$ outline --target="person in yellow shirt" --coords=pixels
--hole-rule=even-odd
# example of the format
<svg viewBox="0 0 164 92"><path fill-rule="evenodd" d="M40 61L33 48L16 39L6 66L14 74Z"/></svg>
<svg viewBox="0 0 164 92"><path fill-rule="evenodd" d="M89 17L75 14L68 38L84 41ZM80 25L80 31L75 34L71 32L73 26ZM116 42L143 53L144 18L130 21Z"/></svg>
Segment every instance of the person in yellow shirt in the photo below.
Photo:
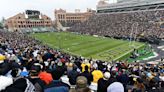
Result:
<svg viewBox="0 0 164 92"><path fill-rule="evenodd" d="M88 66L88 70L90 73L90 69L91 65L88 61L89 60L86 60L81 64L82 70L83 73L85 70L85 66L87 65Z"/></svg>
<svg viewBox="0 0 164 92"><path fill-rule="evenodd" d="M6 59L6 57L4 55L0 54L0 61L2 61Z"/></svg>
<svg viewBox="0 0 164 92"><path fill-rule="evenodd" d="M99 70L95 69L97 70L95 70L92 72L93 78L93 82L96 83L97 83L100 78L103 78L103 73Z"/></svg>

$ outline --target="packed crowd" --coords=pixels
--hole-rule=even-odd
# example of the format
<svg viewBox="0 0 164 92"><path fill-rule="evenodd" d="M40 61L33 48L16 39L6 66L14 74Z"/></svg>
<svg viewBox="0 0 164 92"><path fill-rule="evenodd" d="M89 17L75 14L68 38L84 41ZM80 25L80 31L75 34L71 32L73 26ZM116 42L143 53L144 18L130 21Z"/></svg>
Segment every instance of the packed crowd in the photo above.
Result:
<svg viewBox="0 0 164 92"><path fill-rule="evenodd" d="M147 11L141 11L118 13L114 13L96 14L91 17L90 18L90 19L84 22L75 24L75 25L71 27L70 31L74 32L78 32L84 34L99 35L103 36L116 37L126 38L133 37L151 37L160 38L164 38L164 29L160 27L161 23L163 23L163 18L164 20L163 13L164 15L164 10L153 10L149 11L149 10Z"/></svg>
<svg viewBox="0 0 164 92"><path fill-rule="evenodd" d="M15 33L0 31L0 91L3 92L90 92L95 91L89 87L93 82L97 84L96 92L136 92L164 92L164 63L160 63L155 65L150 64L134 63L129 64L125 62L117 62L112 64L99 60L95 61L91 59L85 59L82 57L72 56L54 49L50 48L46 46L40 44L42 43L24 34L19 33ZM60 78L64 75L68 77L69 81L68 83L62 82L64 81Z"/></svg>

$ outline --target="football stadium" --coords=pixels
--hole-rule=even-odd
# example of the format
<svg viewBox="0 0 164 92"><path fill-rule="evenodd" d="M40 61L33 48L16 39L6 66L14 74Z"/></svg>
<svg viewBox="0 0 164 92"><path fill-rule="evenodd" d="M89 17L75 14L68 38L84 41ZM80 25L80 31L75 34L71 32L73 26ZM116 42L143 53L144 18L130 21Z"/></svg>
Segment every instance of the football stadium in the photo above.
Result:
<svg viewBox="0 0 164 92"><path fill-rule="evenodd" d="M9 8L4 8L7 6L13 7L13 12L7 12L10 16L14 11L14 6L24 10L23 6L30 8L21 13L19 13L6 19L4 17L0 22L0 92L164 92L164 0L97 0L95 5L94 0L87 1L83 0L78 0L76 7L80 7L81 3L90 5L94 4L96 11L89 8L85 11L81 13L80 9L75 9L75 12L69 11L61 8L67 8L68 10L74 5L75 1L70 0L67 2L64 0L56 1L58 0L51 0L48 2L41 0L30 1L32 0L24 1L10 0L4 0L3 3L13 2L11 6L9 5L4 6L0 4L0 11L2 6L4 10ZM55 6L61 9L52 9L54 20L48 15L51 10L49 6ZM59 7L61 2L65 3ZM20 6L19 6L14 3L20 3ZM42 5L40 8L38 4ZM4 15L6 12L2 11ZM110 1L114 1L111 4Z"/></svg>

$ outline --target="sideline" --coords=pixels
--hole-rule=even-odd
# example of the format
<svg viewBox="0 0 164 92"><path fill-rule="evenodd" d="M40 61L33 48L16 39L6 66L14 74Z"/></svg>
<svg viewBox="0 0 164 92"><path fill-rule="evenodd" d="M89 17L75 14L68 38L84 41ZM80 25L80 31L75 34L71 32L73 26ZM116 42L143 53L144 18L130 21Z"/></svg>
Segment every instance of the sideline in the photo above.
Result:
<svg viewBox="0 0 164 92"><path fill-rule="evenodd" d="M130 53L134 50L133 49L131 50L130 50L127 52L114 59L115 62L117 60ZM145 44L141 45L136 48L138 49L144 46Z"/></svg>

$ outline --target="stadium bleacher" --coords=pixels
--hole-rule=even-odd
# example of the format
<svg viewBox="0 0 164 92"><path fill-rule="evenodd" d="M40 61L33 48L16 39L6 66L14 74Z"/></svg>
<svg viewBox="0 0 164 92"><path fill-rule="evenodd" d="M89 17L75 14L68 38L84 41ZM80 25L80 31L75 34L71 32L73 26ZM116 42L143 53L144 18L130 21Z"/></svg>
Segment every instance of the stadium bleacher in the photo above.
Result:
<svg viewBox="0 0 164 92"><path fill-rule="evenodd" d="M26 28L20 29L20 32L24 33L28 33L35 32L33 33L44 32L52 32L56 31L56 29L52 27L36 27L34 28Z"/></svg>
<svg viewBox="0 0 164 92"><path fill-rule="evenodd" d="M110 13L106 13L93 15L90 19L84 22L73 25L69 31L74 32L78 32L84 34L98 35L111 37L118 38L124 38L129 39L130 37L135 39L136 36L136 38L140 38L144 37L147 38L152 37L161 39L164 38L164 29L162 28L160 28L160 24L163 20L163 18L164 10L148 10L144 11L138 11L128 12Z"/></svg>

